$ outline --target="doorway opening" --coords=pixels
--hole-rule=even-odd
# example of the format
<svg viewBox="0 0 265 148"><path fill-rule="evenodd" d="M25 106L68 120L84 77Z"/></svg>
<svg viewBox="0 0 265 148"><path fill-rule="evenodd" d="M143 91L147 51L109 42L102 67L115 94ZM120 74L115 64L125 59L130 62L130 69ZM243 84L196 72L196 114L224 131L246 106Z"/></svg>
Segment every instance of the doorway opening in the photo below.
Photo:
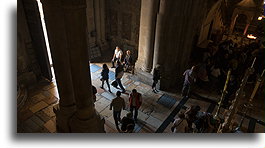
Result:
<svg viewBox="0 0 265 148"><path fill-rule="evenodd" d="M55 77L53 65L51 54L50 49L48 37L46 28L46 24L45 23L43 10L42 3L41 4L40 0L36 0L37 2L40 16L41 22L42 27L45 41L47 51L48 55L49 63L51 68L52 76L52 81L56 82L55 81Z"/></svg>

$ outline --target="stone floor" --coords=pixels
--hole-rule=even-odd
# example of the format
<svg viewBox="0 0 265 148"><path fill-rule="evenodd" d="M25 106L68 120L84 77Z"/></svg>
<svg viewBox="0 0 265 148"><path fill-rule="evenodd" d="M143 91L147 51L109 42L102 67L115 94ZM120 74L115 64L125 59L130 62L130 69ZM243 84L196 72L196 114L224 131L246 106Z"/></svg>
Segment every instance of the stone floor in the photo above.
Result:
<svg viewBox="0 0 265 148"><path fill-rule="evenodd" d="M150 86L138 81L136 76L125 72L124 78L123 76L122 81L127 93L121 94L127 104L126 109L122 111L121 117L125 116L128 111L129 111L128 104L129 93L131 93L132 89L137 89L143 96L143 104L139 110L138 117L139 121L136 125L134 132L137 133L171 133L170 128L173 120L177 113L184 112L186 108L192 105L200 105L203 111L215 114L217 107L216 103L220 97L217 93L208 90L196 88L194 90L195 93L189 98L182 98L179 93L170 93L161 91L157 94L153 93ZM28 99L22 109L17 112L17 133L56 133L55 115L52 109L54 105L58 103L59 97L55 81L50 83L43 81L29 90ZM91 70L91 74L92 84L97 87L97 100L95 103L95 108L105 119L105 131L108 133L116 133L118 132L115 127L112 112L109 108L110 102L115 97L115 93L119 90L111 86L112 93L108 92L107 85L103 86L107 89L100 89L101 84L100 75L102 64L93 63ZM258 132L260 133L265 132L264 117L264 98L262 95L258 97L259 100L254 105L254 110L250 111L246 119L244 120L242 130L245 132ZM236 120L239 124L241 117L240 113L236 115ZM160 99L167 97L172 100L168 102L161 100ZM114 70L115 69L110 68L110 74L113 75ZM111 80L114 76L110 76ZM221 109L221 113L225 110ZM110 63L107 64L110 67Z"/></svg>

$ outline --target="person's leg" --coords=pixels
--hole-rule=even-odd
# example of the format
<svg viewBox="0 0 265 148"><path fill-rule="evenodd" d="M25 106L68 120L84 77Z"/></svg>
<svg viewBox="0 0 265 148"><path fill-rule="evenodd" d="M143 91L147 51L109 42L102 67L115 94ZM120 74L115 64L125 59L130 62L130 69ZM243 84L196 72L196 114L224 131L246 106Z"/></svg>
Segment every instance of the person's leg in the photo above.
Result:
<svg viewBox="0 0 265 148"><path fill-rule="evenodd" d="M156 85L157 81L155 80L153 80L152 88L154 93L156 93L155 89L156 91Z"/></svg>
<svg viewBox="0 0 265 148"><path fill-rule="evenodd" d="M134 107L130 106L130 111L132 114L133 116L133 108Z"/></svg>
<svg viewBox="0 0 265 148"><path fill-rule="evenodd" d="M189 97L190 96L191 86L192 85L187 85L187 95L185 95Z"/></svg>
<svg viewBox="0 0 265 148"><path fill-rule="evenodd" d="M134 107L135 111L134 117L135 121L137 121L138 111L137 107Z"/></svg>
<svg viewBox="0 0 265 148"><path fill-rule="evenodd" d="M121 116L120 118L121 114L121 111L118 111L117 114L117 118L120 123L121 121Z"/></svg>
<svg viewBox="0 0 265 148"><path fill-rule="evenodd" d="M115 123L116 127L118 124L117 112L113 110L113 116Z"/></svg>
<svg viewBox="0 0 265 148"><path fill-rule="evenodd" d="M111 92L109 81L107 78L106 82L109 89L109 92Z"/></svg>
<svg viewBox="0 0 265 148"><path fill-rule="evenodd" d="M103 90L104 86L104 81L106 80L102 79L102 85L101 87Z"/></svg>
<svg viewBox="0 0 265 148"><path fill-rule="evenodd" d="M112 59L112 68L115 68L115 64L117 60L116 56L113 61Z"/></svg>
<svg viewBox="0 0 265 148"><path fill-rule="evenodd" d="M121 82L121 80L122 79L118 78L116 80L119 86L122 90L122 92L125 92L125 90Z"/></svg>
<svg viewBox="0 0 265 148"><path fill-rule="evenodd" d="M184 82L182 90L182 95L183 97L187 95L187 86Z"/></svg>

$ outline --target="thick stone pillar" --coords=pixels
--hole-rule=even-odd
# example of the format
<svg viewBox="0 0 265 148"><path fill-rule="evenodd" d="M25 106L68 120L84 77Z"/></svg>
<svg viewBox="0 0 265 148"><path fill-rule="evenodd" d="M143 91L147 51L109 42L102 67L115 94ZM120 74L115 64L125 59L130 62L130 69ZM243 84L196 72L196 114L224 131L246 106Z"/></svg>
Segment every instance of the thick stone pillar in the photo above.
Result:
<svg viewBox="0 0 265 148"><path fill-rule="evenodd" d="M156 16L158 9L159 1L157 0L142 0L141 5L141 11L140 26L139 41L138 56L138 60L136 64L136 68L146 72L150 72L152 69L153 56L154 46L155 30L156 20Z"/></svg>
<svg viewBox="0 0 265 148"><path fill-rule="evenodd" d="M160 2L159 11L157 15L157 20L156 24L155 37L154 49L153 60L153 68L158 64L162 66L163 50L164 49L160 48L161 39L163 38L163 34L162 30L163 31L162 27L164 27L163 22L164 24L165 14L166 6L166 2L165 0L161 0Z"/></svg>
<svg viewBox="0 0 265 148"><path fill-rule="evenodd" d="M247 23L245 28L244 31L243 35L246 35L248 28L250 24L248 23Z"/></svg>
<svg viewBox="0 0 265 148"><path fill-rule="evenodd" d="M105 0L96 0L92 1L94 2L94 12L96 32L96 39L97 45L99 45L101 49L105 50L104 49L106 48L106 44L105 27Z"/></svg>
<svg viewBox="0 0 265 148"><path fill-rule="evenodd" d="M46 17L46 21L48 28L48 36L62 36L63 40L59 40L56 38L50 38L54 44L60 46L64 46L64 51L67 55L66 57L61 55L53 55L53 60L60 59L64 62L57 66L64 66L70 68L67 70L63 69L59 73L57 72L56 79L61 78L64 84L60 86L58 84L58 88L70 87L72 96L74 100L76 106L76 110L72 116L66 123L69 123L70 132L104 132L104 122L101 118L96 112L94 108L91 83L88 54L87 45L86 26L87 28L86 17L86 0L54 0L49 1L45 0L44 5L43 3L45 14L50 14ZM57 46L51 50L58 51L60 50ZM63 75L69 75L69 79L65 79ZM59 70L55 68L55 73ZM55 10L58 14L54 13ZM61 93L59 90L59 96ZM67 80L71 79L71 81Z"/></svg>
<svg viewBox="0 0 265 148"><path fill-rule="evenodd" d="M231 20L230 28L230 32L232 35L234 28L238 15L236 12L234 12Z"/></svg>
<svg viewBox="0 0 265 148"><path fill-rule="evenodd" d="M70 118L76 110L74 95L74 92L72 84L72 79L71 70L69 66L70 65L69 56L69 52L67 52L67 41L63 16L64 16L60 1L59 0L55 1L49 1L45 0L40 2L43 2L43 7L48 34L51 53L52 58L58 91L60 96L59 105L56 109L56 116L57 132L70 132L70 130L68 122Z"/></svg>
<svg viewBox="0 0 265 148"><path fill-rule="evenodd" d="M189 66L190 56L193 46L193 42L194 37L202 23L202 18L204 15L204 9L207 5L204 4L207 3L203 0L198 0L194 1L190 0L181 1L171 0L161 0L160 5L159 12L157 16L156 35L155 42L154 57L153 66L160 64L162 68L162 76L160 84L160 89L165 90L174 89L181 86L183 82L183 78L182 74Z"/></svg>

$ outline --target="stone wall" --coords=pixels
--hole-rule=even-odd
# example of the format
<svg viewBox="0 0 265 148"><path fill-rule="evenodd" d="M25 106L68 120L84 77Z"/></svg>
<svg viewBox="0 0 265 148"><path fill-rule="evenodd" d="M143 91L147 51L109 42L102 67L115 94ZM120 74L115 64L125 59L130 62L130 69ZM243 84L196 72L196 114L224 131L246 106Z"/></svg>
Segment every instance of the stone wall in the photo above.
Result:
<svg viewBox="0 0 265 148"><path fill-rule="evenodd" d="M133 54L137 55L138 48L139 34L140 18L141 0L105 0L106 8L105 7L106 17L106 37L109 44L110 50L114 50L116 45L118 46L123 50L131 49L135 52Z"/></svg>
<svg viewBox="0 0 265 148"><path fill-rule="evenodd" d="M26 86L29 86L37 82L37 77L40 77L41 73L40 67L37 60L35 51L32 42L31 38L27 24L26 17L24 11L23 5L22 5L21 1L18 1L17 26L17 78L18 84L22 84Z"/></svg>

